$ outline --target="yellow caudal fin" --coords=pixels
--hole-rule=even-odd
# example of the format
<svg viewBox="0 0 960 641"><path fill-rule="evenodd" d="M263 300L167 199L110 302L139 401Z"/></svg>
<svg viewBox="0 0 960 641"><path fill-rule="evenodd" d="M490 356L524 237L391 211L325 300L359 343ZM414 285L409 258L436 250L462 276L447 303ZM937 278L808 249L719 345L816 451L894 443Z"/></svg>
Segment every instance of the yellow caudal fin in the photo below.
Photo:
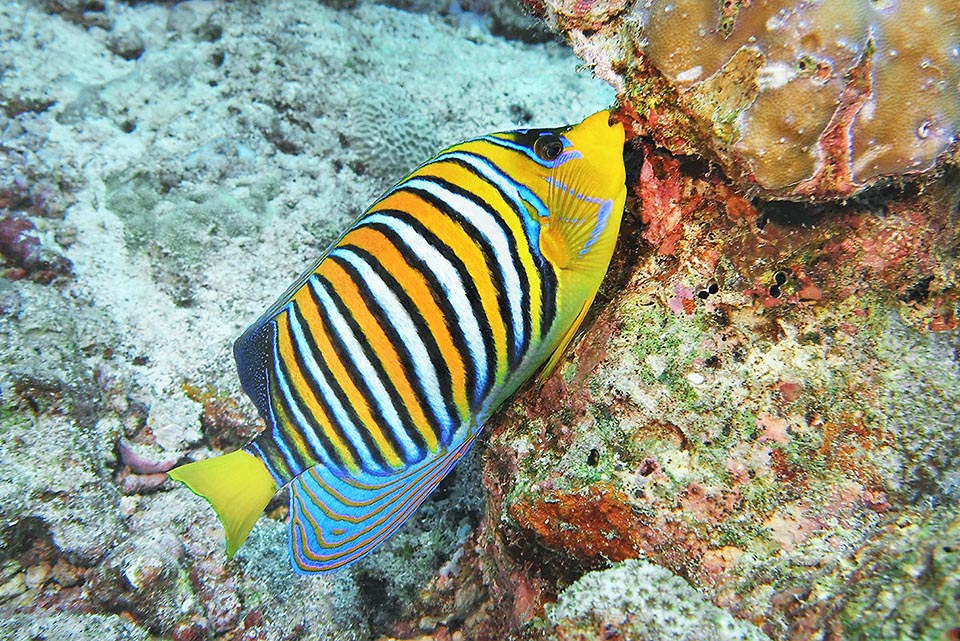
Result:
<svg viewBox="0 0 960 641"><path fill-rule="evenodd" d="M206 499L214 509L221 521L225 531L228 558L232 556L247 537L256 521L279 488L261 460L243 450L238 450L228 454L184 465L168 472L168 476L187 485L194 493Z"/></svg>

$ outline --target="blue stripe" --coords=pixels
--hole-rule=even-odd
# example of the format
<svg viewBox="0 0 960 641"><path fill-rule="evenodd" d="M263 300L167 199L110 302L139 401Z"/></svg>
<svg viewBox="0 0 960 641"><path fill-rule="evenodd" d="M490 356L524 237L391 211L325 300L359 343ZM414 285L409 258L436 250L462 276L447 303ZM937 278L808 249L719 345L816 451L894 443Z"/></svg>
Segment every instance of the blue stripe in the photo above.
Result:
<svg viewBox="0 0 960 641"><path fill-rule="evenodd" d="M553 177L546 177L546 181L552 186L565 193L572 195L578 200L589 203L599 205L596 215L596 220L590 237L584 244L578 255L585 255L593 244L599 239L606 227L609 220L613 204L613 200L591 197L579 192L575 192L565 184ZM583 220L567 220L565 219L560 222L572 222L578 224L582 224Z"/></svg>
<svg viewBox="0 0 960 641"><path fill-rule="evenodd" d="M270 415L272 427L272 439L277 446L287 465L293 476L297 476L303 472L303 469L290 449L287 444L280 426L273 411L273 405L270 396L270 390L268 386L267 392L268 398L268 402L267 406L271 408ZM273 338L274 342L273 357L274 378L279 383L283 381L283 376L279 359L279 354L278 335L276 327L276 323L274 323L273 330Z"/></svg>

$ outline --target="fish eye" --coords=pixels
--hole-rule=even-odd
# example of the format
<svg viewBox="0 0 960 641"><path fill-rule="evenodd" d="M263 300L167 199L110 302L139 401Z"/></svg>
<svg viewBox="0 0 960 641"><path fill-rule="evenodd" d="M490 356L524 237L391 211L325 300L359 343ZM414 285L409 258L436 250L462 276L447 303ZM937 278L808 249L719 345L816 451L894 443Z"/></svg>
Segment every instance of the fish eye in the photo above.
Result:
<svg viewBox="0 0 960 641"><path fill-rule="evenodd" d="M560 137L554 134L546 134L536 139L533 147L534 151L539 158L546 161L553 161L560 155L563 150L564 145Z"/></svg>

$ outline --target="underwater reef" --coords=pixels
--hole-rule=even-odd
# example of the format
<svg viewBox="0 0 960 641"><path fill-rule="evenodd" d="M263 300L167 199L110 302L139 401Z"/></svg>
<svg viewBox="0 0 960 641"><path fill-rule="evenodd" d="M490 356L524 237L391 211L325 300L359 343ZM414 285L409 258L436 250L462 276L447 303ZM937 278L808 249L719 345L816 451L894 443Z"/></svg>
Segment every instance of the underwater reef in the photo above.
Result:
<svg viewBox="0 0 960 641"><path fill-rule="evenodd" d="M628 616L582 632L583 622L558 621L550 604L616 562L640 557L675 572L715 603L774 639L949 639L960 633L958 526L960 522L960 352L958 272L960 268L960 176L957 169L957 14L945 4L829 3L542 3L534 6L618 92L623 122L637 134L626 160L634 181L620 244L589 328L556 372L541 386L531 386L498 417L484 461L487 511L478 542L504 626L513 626L520 638L644 638L667 628L661 621L632 634ZM816 82L796 71L809 57L823 70ZM939 124L940 140L930 143L927 129L912 126L927 119ZM798 114L808 117L805 140L790 137ZM792 70L778 87L767 82L785 65ZM904 77L906 94L890 89L891 77ZM945 83L928 82L935 59ZM844 101L859 81L855 109ZM837 43L850 59L835 58Z"/></svg>
<svg viewBox="0 0 960 641"><path fill-rule="evenodd" d="M690 581L713 601L777 639L938 638L957 627L960 419L956 280L960 189L954 173L880 203L860 202L814 209L784 203L748 204L717 177L648 148L634 202L635 227L623 237L635 243L608 275L605 304L566 362L540 389L528 389L503 415L490 440L484 476L489 499L483 542L498 565L499 586L508 602L519 580L528 599L525 610L513 614L526 625L569 577L633 557L651 560ZM669 234L643 223L653 208L678 211Z"/></svg>
<svg viewBox="0 0 960 641"><path fill-rule="evenodd" d="M277 500L237 557L227 564L220 525L197 498L165 477L174 465L240 446L262 427L240 387L231 352L232 341L353 218L398 177L448 144L511 125L547 126L576 121L614 99L610 89L576 68L577 59L559 43L532 45L374 3L341 10L306 0L277 6L199 1L173 3L27 2L0 5L0 516L0 638L143 639L373 639L420 606L422 589L463 545L484 514L479 457L472 457L377 556L330 579L302 580L288 566L285 538L285 501ZM537 79L513 89L516 74ZM459 612L475 605L464 597ZM441 78L434 62L445 60Z"/></svg>
<svg viewBox="0 0 960 641"><path fill-rule="evenodd" d="M954 639L960 637L960 191L956 144L960 71L957 7L945 2L789 2L527 1L582 60L522 19L514 32L496 24L514 11L504 3L228 2L139 3L37 0L0 6L0 257L0 638L147 639L534 641L713 639ZM617 253L583 330L550 378L529 383L490 420L481 443L392 540L337 576L306 578L292 574L286 552L286 501L278 497L234 559L226 561L221 524L202 501L165 477L173 466L239 447L262 428L235 375L231 342L388 184L447 144L510 125L546 126L575 122L616 99L628 132L628 203ZM610 85L575 71L578 61Z"/></svg>

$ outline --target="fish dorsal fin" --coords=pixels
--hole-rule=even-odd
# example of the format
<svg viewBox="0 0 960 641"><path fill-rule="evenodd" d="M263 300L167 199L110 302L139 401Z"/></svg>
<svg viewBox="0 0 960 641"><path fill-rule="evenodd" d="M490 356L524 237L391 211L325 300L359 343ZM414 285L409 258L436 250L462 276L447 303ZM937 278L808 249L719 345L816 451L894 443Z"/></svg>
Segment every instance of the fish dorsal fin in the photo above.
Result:
<svg viewBox="0 0 960 641"><path fill-rule="evenodd" d="M275 338L275 318L264 316L243 333L234 343L234 355L241 384L244 391L253 401L261 417L269 422L269 386L268 371L274 360Z"/></svg>
<svg viewBox="0 0 960 641"><path fill-rule="evenodd" d="M363 557L392 535L421 504L472 445L476 436L475 432L454 449L438 453L416 465L387 475L361 471L351 476L318 464L309 469L292 482L290 496L290 525L289 552L292 565L299 573L308 574L334 571Z"/></svg>
<svg viewBox="0 0 960 641"><path fill-rule="evenodd" d="M329 247L308 269L304 270L286 290L254 323L249 326L235 342L233 350L241 385L245 392L253 401L261 416L269 422L267 367L271 366L274 358L276 318L288 304L299 289L301 289L330 251Z"/></svg>

